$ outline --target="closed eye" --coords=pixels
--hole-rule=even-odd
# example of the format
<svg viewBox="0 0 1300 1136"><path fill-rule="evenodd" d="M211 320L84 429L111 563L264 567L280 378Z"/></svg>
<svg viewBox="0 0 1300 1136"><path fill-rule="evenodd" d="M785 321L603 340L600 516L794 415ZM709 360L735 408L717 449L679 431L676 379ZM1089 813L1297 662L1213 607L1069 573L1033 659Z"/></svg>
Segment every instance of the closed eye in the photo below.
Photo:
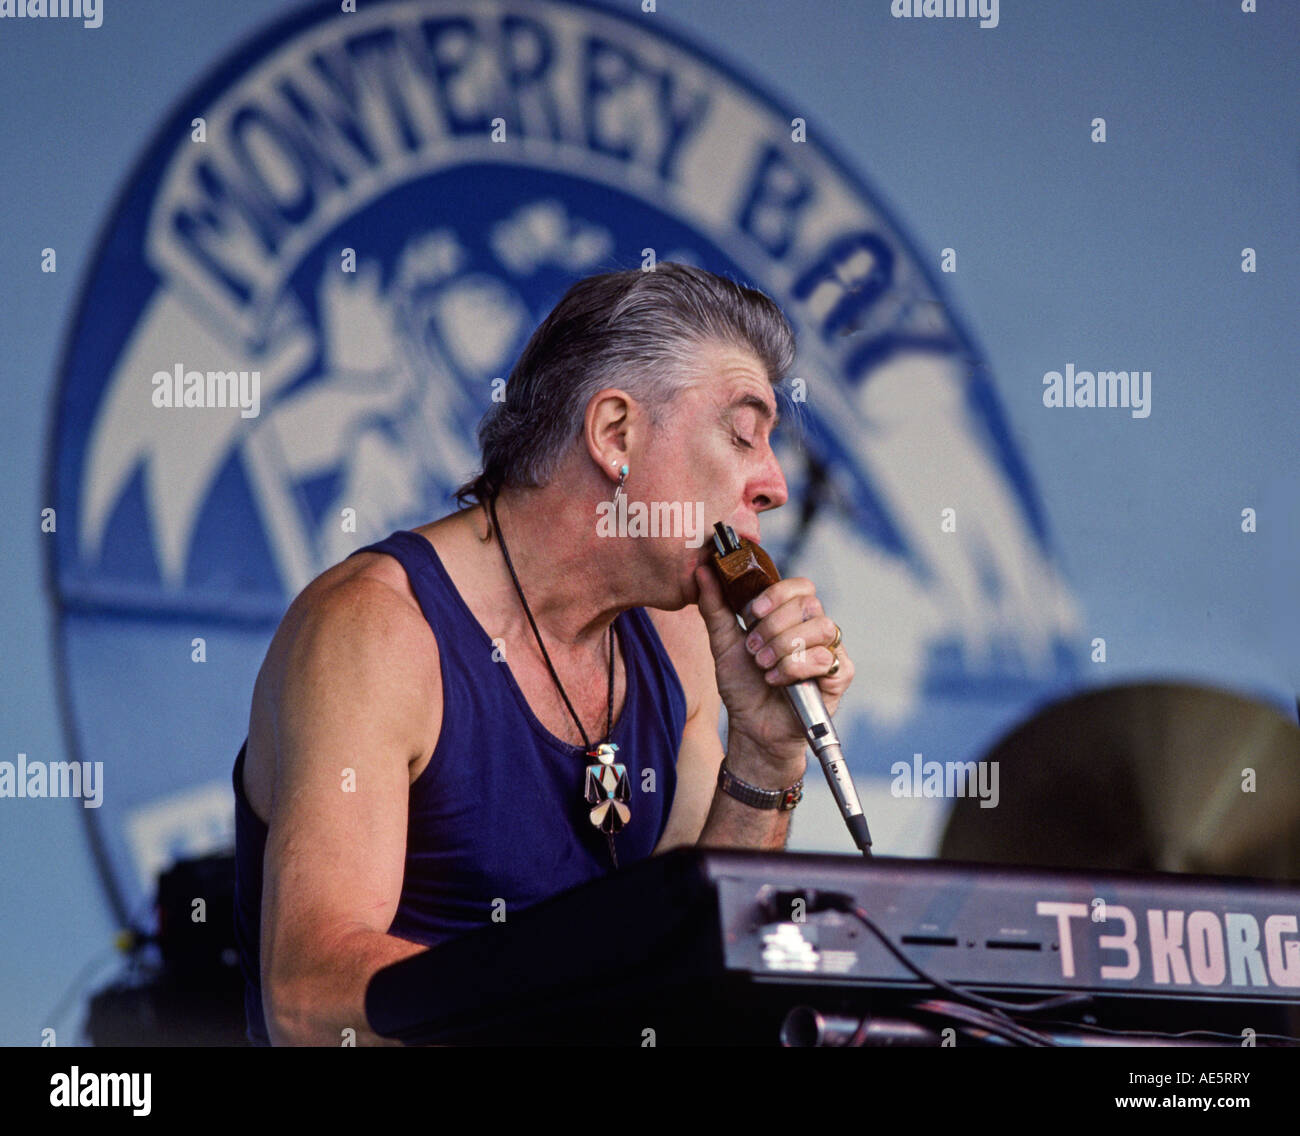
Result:
<svg viewBox="0 0 1300 1136"><path fill-rule="evenodd" d="M752 449L754 448L753 444L746 440L738 434L733 436L734 440L740 447L747 449Z"/></svg>

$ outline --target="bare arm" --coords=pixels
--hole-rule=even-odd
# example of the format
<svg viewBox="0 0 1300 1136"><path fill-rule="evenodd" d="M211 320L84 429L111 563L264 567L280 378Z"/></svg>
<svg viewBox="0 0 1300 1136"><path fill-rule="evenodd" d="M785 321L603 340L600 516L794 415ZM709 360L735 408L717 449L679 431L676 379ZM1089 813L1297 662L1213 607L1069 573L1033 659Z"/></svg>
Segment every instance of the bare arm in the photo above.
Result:
<svg viewBox="0 0 1300 1136"><path fill-rule="evenodd" d="M715 787L710 810L698 841L700 845L741 847L770 850L783 850L786 845L791 814L789 810L761 809L743 803ZM777 784L789 775L772 768L768 756L760 750L746 746L742 740L732 734L727 748L727 765L735 777L763 789L787 789L793 781Z"/></svg>
<svg viewBox="0 0 1300 1136"><path fill-rule="evenodd" d="M677 760L677 789L666 830L654 853L689 844L774 850L785 848L790 820L789 811L760 809L744 804L717 788L718 772L724 755L718 728L721 706L706 629L697 609L690 606L677 613L653 612L654 621L687 694L688 716ZM759 788L784 789L798 777L777 784L789 770L773 767L769 755L734 732L728 738L727 761L732 774Z"/></svg>
<svg viewBox="0 0 1300 1136"><path fill-rule="evenodd" d="M354 576L318 596L275 647L281 661L267 681L274 712L276 771L264 867L261 964L264 1010L272 1043L340 1045L347 1029L354 1030L357 1044L396 1044L370 1032L364 1013L364 992L376 970L426 948L386 933L398 906L404 870L408 795L412 764L429 751L441 721L441 692L434 636L406 598L376 579Z"/></svg>

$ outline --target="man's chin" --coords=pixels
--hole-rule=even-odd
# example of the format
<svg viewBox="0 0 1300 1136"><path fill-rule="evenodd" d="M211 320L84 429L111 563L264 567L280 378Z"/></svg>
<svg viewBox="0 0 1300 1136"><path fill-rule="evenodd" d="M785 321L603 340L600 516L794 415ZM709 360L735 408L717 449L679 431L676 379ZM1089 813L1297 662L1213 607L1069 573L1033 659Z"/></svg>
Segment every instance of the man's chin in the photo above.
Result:
<svg viewBox="0 0 1300 1136"><path fill-rule="evenodd" d="M706 564L710 562L710 557L713 550L713 543L711 539L702 543L696 550L695 565Z"/></svg>
<svg viewBox="0 0 1300 1136"><path fill-rule="evenodd" d="M679 610L684 607L697 605L700 598L700 589L696 579L696 572L704 560L694 561L682 582L681 592L682 600L680 604L671 610Z"/></svg>

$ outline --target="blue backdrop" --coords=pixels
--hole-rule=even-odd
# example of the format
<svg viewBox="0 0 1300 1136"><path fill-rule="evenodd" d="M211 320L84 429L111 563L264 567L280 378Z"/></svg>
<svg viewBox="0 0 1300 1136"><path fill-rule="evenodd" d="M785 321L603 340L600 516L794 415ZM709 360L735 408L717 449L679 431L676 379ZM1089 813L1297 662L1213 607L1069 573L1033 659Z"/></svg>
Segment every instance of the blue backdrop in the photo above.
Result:
<svg viewBox="0 0 1300 1136"><path fill-rule="evenodd" d="M804 119L810 152L847 164L846 183L892 230L898 285L947 302L928 328L958 361L999 489L984 505L1011 503L1049 572L1025 594L1054 605L1039 640L1050 648L1034 665L998 655L1008 644L981 631L993 661L982 669L968 658L971 638L953 633L918 662L899 649L912 627L889 627L887 604L866 598L854 656L889 662L860 678L854 750L881 851L926 852L938 820L871 789L893 758L975 754L1040 699L1071 684L1188 677L1252 693L1294 714L1300 671L1296 487L1300 482L1288 366L1296 357L1296 8L1266 1L1253 16L1234 3L1003 3L996 29L961 20L894 20L888 3L678 2L645 14L637 3L611 4L672 44L698 48L758 104ZM262 574L226 580L220 556L180 563L187 599L170 621L134 619L139 579L166 574L164 539L107 541L87 574L85 468L67 423L105 421L101 387L148 289L141 270L100 254L114 242L139 250L138 235L106 226L118 208L133 217L127 182L170 116L185 125L218 61L294 6L249 0L233 5L104 0L104 25L91 31L61 19L0 24L0 155L7 191L0 254L10 284L0 314L3 335L5 584L1 759L65 760L74 735L84 758L110 761L103 816L94 818L126 909L147 901L147 868L171 846L170 815L184 813L189 846L221 843L226 798L213 789L243 735L251 683L282 590L302 570L265 551ZM92 860L83 811L75 801L0 799L1 1041L37 1045L48 1026L75 1041L85 990L113 972L112 936L120 921ZM512 213L516 199L565 201L600 259L635 263L644 229L660 248L798 294L777 263L733 261L726 236L674 221L616 196L566 184L562 172L516 175L499 204L452 185L467 238L499 223L538 224L538 214ZM1151 413L1045 407L1042 376L1067 368L1151 371ZM454 377L440 405L461 431L482 412L472 388L518 345L507 336L487 358L443 338L438 349ZM578 261L509 294L467 277L463 300L525 327L543 313ZM841 471L854 471L823 370L844 359L811 356L807 414L817 451ZM958 442L972 433L966 418L944 434L943 375L914 367L907 378L932 380L933 430L897 428L877 457L926 463L926 444ZM865 491L890 485L882 467L850 484L851 517L876 551L890 546L887 509L866 510ZM147 525L148 487L128 482L100 510L109 533ZM293 457L296 498L315 516L342 500L306 457ZM234 480L194 523L195 548L242 514ZM849 410L874 423L893 423L888 370ZM370 247L391 284L404 249L380 249L362 214L338 242ZM450 458L416 478L417 499L445 485L458 468ZM115 797L113 759L145 754ZM292 375L319 379L331 358L323 346ZM1025 645L1026 609L1010 608L1013 645ZM809 819L800 846L837 846ZM311 263L299 269L304 305L317 300ZM59 532L41 532L41 509L59 504ZM195 634L207 639L204 667L189 665ZM321 537L312 544L325 564L343 553ZM395 395L385 411L398 421L412 410ZM1242 532L1242 510L1256 510L1257 532ZM202 776L179 776L172 762L202 766ZM57 272L41 271L44 249L56 250ZM1244 248L1255 249L1257 272L1242 272ZM1106 119L1106 142L1093 142L1095 118ZM945 501L908 500L905 512ZM1088 645L1106 639L1104 664ZM143 810L167 788L166 807ZM940 271L949 248L957 271Z"/></svg>

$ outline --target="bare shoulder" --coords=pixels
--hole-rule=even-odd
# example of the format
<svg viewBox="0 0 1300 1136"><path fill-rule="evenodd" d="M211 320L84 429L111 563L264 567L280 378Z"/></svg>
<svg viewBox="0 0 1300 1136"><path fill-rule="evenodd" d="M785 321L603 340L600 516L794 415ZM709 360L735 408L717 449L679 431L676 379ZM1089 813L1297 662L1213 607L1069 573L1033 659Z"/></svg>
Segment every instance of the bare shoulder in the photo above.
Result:
<svg viewBox="0 0 1300 1136"><path fill-rule="evenodd" d="M677 672L686 696L688 719L694 717L702 704L716 704L718 700L714 662L703 618L695 605L688 605L677 611L668 611L651 608L646 609Z"/></svg>
<svg viewBox="0 0 1300 1136"><path fill-rule="evenodd" d="M419 659L431 652L436 662L436 640L410 588L404 568L392 557L378 553L361 553L327 570L298 595L283 619L267 661L282 648L276 661L291 664L303 661L303 649L324 648L331 653L348 650L399 661L403 658Z"/></svg>
<svg viewBox="0 0 1300 1136"><path fill-rule="evenodd" d="M286 773L282 763L332 751L336 741L363 744L405 760L414 780L435 747L442 719L440 665L435 637L409 586L404 568L392 557L365 552L332 567L307 586L292 602L273 638L255 684L250 717L244 784L253 808L265 821L272 807L274 783Z"/></svg>

